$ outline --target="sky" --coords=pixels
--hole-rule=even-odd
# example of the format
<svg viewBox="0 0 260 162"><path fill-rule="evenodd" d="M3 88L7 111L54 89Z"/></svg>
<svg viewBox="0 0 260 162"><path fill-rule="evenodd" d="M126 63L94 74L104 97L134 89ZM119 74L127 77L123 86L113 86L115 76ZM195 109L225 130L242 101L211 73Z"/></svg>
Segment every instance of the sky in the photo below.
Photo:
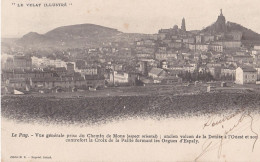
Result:
<svg viewBox="0 0 260 162"><path fill-rule="evenodd" d="M211 24L216 21L217 17L220 13L220 9L222 9L227 21L235 22L240 24L259 33L260 33L260 21L259 17L260 13L260 0L174 0L2 0L2 11L1 15L2 20L1 25L2 37L20 37L30 32L36 32L40 34L43 34L57 27L78 24L82 24L89 23L114 28L127 33L146 33L148 34L157 33L159 29L166 28L170 28L176 25L181 26L181 21L184 16L187 30L199 30ZM40 4L47 3L68 3L66 7L25 7L28 3ZM24 7L17 7L17 3L23 3ZM11 4L15 2L15 6Z"/></svg>

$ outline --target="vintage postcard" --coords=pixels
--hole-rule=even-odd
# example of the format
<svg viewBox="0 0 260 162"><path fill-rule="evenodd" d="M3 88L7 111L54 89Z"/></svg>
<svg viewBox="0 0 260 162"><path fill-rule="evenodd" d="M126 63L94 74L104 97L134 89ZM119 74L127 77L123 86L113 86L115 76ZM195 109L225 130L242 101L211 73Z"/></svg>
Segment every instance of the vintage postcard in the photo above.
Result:
<svg viewBox="0 0 260 162"><path fill-rule="evenodd" d="M94 162L99 161L110 162L195 161L207 162L212 161L259 161L260 155L260 21L260 0L107 0L2 0L1 23L1 161L6 162Z"/></svg>

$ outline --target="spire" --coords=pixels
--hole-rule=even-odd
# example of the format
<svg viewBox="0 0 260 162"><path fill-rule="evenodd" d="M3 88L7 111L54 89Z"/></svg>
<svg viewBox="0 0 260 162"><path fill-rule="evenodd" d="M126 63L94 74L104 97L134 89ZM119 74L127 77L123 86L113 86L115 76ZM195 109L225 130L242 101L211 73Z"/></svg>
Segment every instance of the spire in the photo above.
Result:
<svg viewBox="0 0 260 162"><path fill-rule="evenodd" d="M186 30L185 19L183 17L182 22L181 30L182 30L186 32Z"/></svg>
<svg viewBox="0 0 260 162"><path fill-rule="evenodd" d="M220 15L223 16L222 11L222 9L220 9Z"/></svg>

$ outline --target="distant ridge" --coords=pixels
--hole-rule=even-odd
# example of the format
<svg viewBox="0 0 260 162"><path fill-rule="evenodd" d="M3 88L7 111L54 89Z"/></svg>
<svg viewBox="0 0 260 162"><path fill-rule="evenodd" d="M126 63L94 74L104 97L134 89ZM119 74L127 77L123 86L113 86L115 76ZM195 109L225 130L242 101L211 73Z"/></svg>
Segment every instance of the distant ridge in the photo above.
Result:
<svg viewBox="0 0 260 162"><path fill-rule="evenodd" d="M57 39L64 39L79 38L98 37L108 37L113 36L117 34L122 33L116 29L105 27L99 25L89 24L77 24L79 25L75 25L65 26L59 27L50 31L45 34L46 37Z"/></svg>
<svg viewBox="0 0 260 162"><path fill-rule="evenodd" d="M25 35L17 41L18 44L27 47L29 46L39 48L54 47L58 48L75 47L94 46L99 44L101 39L105 41L108 37L109 38L113 37L123 32L120 32L116 29L105 27L99 25L89 24L80 24L76 25L64 26L56 28L50 31L45 34L39 34L35 32L31 32Z"/></svg>
<svg viewBox="0 0 260 162"><path fill-rule="evenodd" d="M135 40L135 38L144 38L152 34L125 33L121 32L116 29L111 28L98 25L90 24L79 24L77 25L72 25L59 27L52 30L44 34L39 34L35 32L31 32L25 35L21 38L16 41L17 45L24 47L39 49L45 49L50 48L54 49L77 48L99 47L105 43L116 41L122 41L127 42ZM221 12L216 21L211 25L201 30L190 31L190 33L196 34L203 33L207 33L214 34L221 33L242 32L242 41L251 44L260 42L260 34L257 33L239 24L227 21L227 23L221 9Z"/></svg>
<svg viewBox="0 0 260 162"><path fill-rule="evenodd" d="M52 30L44 34L39 34L35 32L31 32L25 35L21 38L16 41L17 44L23 47L28 48L26 47L37 49L46 49L48 48L55 49L80 48L99 47L105 43L116 41L122 41L126 42L133 41L137 38L147 37L150 34L128 33L124 33L112 28L100 26L101 25L87 24L79 24L77 25L72 25L59 27Z"/></svg>

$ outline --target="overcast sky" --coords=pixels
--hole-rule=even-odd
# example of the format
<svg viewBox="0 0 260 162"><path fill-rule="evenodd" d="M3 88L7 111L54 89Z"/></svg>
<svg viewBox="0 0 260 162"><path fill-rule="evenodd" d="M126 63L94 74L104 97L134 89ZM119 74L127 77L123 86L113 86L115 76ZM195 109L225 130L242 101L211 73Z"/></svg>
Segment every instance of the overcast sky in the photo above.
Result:
<svg viewBox="0 0 260 162"><path fill-rule="evenodd" d="M176 23L180 28L182 18L185 17L187 30L192 30L201 29L211 24L216 20L221 8L223 9L223 13L227 20L229 21L238 23L259 33L260 33L260 0L11 0L2 0L2 37L19 37L32 31L42 34L57 27L76 24L90 23L118 29L120 31L134 33L157 33L159 29L173 27ZM52 3L67 2L67 4L72 3L72 5L64 8L44 7L37 8L37 7L32 8L26 7L19 8L12 5L12 2L16 3Z"/></svg>

